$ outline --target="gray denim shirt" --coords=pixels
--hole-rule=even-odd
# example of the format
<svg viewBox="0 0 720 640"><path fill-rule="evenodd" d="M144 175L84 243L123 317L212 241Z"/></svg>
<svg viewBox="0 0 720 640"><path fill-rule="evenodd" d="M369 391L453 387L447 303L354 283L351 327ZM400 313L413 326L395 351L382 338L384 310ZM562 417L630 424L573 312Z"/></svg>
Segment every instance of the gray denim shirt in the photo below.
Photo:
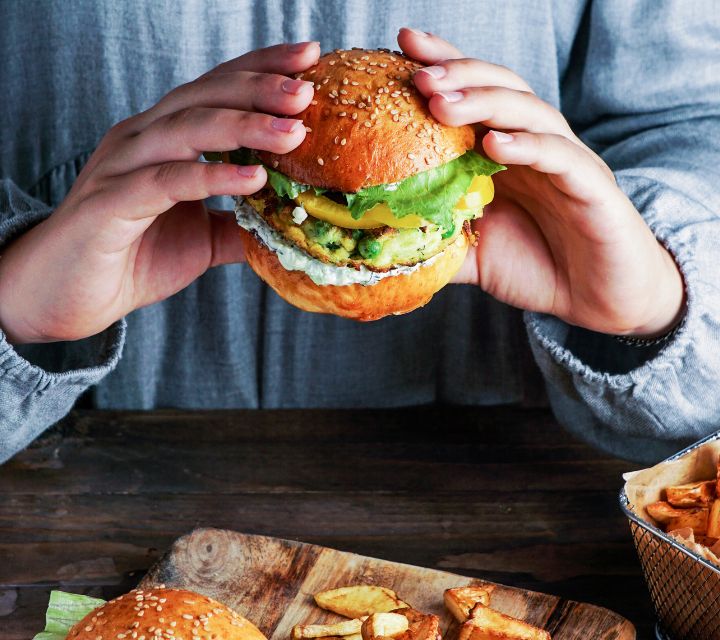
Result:
<svg viewBox="0 0 720 640"><path fill-rule="evenodd" d="M284 303L243 264L216 268L167 301L134 312L99 335L78 342L12 348L0 333L0 461L5 460L65 414L80 396L99 408L208 407L386 407L438 402L480 405L504 403L542 404L548 400L565 428L596 445L627 458L652 461L720 427L720 292L717 267L720 242L720 17L714 0L452 0L339 1L303 0L147 0L143 1L41 0L0 3L0 244L4 244L51 213L62 200L100 138L113 123L152 105L171 88L244 51L282 41L320 40L323 47L396 47L397 28L407 24L445 36L470 56L506 65L525 78L542 98L562 110L580 136L606 159L621 186L680 265L687 286L688 310L685 327L661 349L640 350L539 314L522 314L470 286L450 285L421 311L368 324L300 312Z"/></svg>

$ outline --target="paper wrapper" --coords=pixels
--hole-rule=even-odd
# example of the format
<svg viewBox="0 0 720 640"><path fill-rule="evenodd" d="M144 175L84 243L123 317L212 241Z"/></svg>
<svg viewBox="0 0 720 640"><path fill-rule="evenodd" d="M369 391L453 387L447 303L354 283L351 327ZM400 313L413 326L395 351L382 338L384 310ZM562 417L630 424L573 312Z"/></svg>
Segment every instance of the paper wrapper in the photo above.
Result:
<svg viewBox="0 0 720 640"><path fill-rule="evenodd" d="M646 505L665 499L664 492L666 487L704 480L712 480L717 477L718 461L720 457L720 440L714 440L704 444L673 460L662 462L650 468L624 474L625 486L625 493L628 499L630 511L647 522L662 529L649 515L645 509ZM720 567L720 542L709 549L695 542L692 530L687 528L668 533L671 537L702 557Z"/></svg>
<svg viewBox="0 0 720 640"><path fill-rule="evenodd" d="M691 529L679 530L666 534L662 530L646 511L645 506L665 498L664 490L670 486L717 478L717 460L720 455L720 439L716 436L690 448L685 452L653 467L625 474L625 495L627 499L627 508L640 522L630 521L631 530L648 587L662 630L671 638L693 640L720 640L720 626L717 622L720 605L720 544L716 544L712 550L695 542Z"/></svg>

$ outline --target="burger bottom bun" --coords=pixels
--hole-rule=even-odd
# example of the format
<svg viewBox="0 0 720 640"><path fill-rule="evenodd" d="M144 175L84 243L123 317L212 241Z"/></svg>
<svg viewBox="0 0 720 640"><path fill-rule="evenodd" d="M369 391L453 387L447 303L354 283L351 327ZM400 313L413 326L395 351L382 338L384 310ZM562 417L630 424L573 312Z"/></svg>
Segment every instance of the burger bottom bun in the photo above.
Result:
<svg viewBox="0 0 720 640"><path fill-rule="evenodd" d="M332 314L361 321L377 320L389 315L398 315L410 312L426 304L434 294L446 285L459 270L466 256L469 242L465 231L437 257L431 262L410 273L387 277L372 285L353 284L337 286L315 284L303 271L288 271L281 264L276 254L255 236L244 229L240 229L247 260L254 271L287 302L305 311Z"/></svg>
<svg viewBox="0 0 720 640"><path fill-rule="evenodd" d="M250 622L223 604L203 595L186 590L162 588L136 589L115 599L88 613L86 617L71 628L66 640L114 640L118 638L127 640L176 638L186 640L266 640L265 636Z"/></svg>

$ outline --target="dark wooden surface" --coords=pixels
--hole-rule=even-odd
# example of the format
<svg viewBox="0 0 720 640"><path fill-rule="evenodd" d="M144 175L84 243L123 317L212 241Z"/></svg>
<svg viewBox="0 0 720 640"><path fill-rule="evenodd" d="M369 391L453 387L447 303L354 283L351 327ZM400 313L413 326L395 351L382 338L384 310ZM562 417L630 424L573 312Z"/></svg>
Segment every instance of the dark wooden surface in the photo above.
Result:
<svg viewBox="0 0 720 640"><path fill-rule="evenodd" d="M363 554L473 576L601 605L616 610L637 625L638 638L650 638L651 608L627 526L616 502L622 473L636 466L598 453L570 438L545 410L500 408L430 408L390 411L272 411L111 413L78 411L0 469L0 637L5 640L27 639L41 627L50 588L61 588L107 597L129 590L175 538L198 526L212 526L295 539Z"/></svg>

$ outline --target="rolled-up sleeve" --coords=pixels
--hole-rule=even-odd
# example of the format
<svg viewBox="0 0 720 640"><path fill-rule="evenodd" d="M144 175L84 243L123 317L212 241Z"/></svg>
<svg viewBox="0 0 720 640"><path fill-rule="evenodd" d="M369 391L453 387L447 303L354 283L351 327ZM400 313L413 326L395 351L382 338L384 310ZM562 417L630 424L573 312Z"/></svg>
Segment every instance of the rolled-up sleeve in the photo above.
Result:
<svg viewBox="0 0 720 640"><path fill-rule="evenodd" d="M602 0L589 5L563 85L563 110L580 136L604 158L614 172L619 186L630 198L656 236L673 255L684 278L687 294L687 314L681 330L661 348L641 348L624 345L610 337L578 329L544 314L525 314L532 349L546 379L549 398L560 421L575 434L617 455L646 462L657 460L691 441L720 428L720 14L712 2Z"/></svg>
<svg viewBox="0 0 720 640"><path fill-rule="evenodd" d="M114 369L121 355L125 332L125 322L120 321L98 335L71 343L40 345L16 348L7 342L4 334L0 329L0 464L28 444L44 430L65 415L70 409L79 395ZM50 215L50 208L21 190L9 180L1 180L0 185L0 260L3 247L13 239ZM42 367L37 362L53 363Z"/></svg>

